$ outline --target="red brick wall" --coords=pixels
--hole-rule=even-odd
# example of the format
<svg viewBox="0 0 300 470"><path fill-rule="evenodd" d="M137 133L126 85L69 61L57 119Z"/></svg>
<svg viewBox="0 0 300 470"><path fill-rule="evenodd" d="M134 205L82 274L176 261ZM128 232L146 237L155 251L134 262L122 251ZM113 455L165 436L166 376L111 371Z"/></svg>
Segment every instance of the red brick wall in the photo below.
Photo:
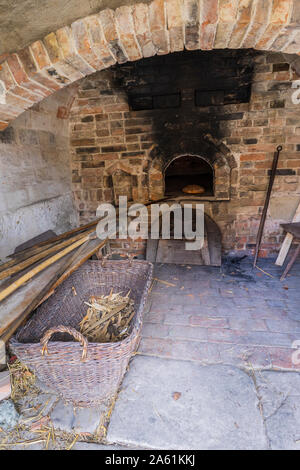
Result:
<svg viewBox="0 0 300 470"><path fill-rule="evenodd" d="M280 171L276 178L264 235L261 255L271 254L279 248L282 239L281 222L290 221L300 198L300 115L298 106L292 103L292 81L298 79L281 53L261 53L254 58L254 73L250 103L230 104L221 107L215 106L198 112L219 113L228 117L218 123L217 143L225 145L230 154L229 159L231 175L230 200L205 201L205 210L219 225L223 235L223 250L253 250L268 181L268 171L271 167L274 150L279 145L283 145L279 166ZM103 201L114 202L112 179L117 172L131 183L131 199L140 201L163 196L163 176L158 158L153 160L151 153L157 146L157 117L160 111L130 111L126 92L116 79L118 73L113 69L92 75L82 81L71 112L70 131L73 189L81 221L86 222L94 217L97 206ZM181 92L187 103L193 93L188 84ZM150 181L158 183L152 187Z"/></svg>

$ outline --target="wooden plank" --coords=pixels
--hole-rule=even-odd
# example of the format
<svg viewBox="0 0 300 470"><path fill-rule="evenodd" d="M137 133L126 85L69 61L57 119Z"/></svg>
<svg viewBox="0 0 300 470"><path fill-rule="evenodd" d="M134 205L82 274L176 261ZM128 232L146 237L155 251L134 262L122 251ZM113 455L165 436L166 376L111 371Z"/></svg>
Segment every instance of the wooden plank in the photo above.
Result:
<svg viewBox="0 0 300 470"><path fill-rule="evenodd" d="M2 366L6 364L6 353L5 342L1 340L0 341L0 371L2 367Z"/></svg>
<svg viewBox="0 0 300 470"><path fill-rule="evenodd" d="M0 305L0 334L4 332L9 325L20 316L41 290L49 281L54 275L60 267L64 264L65 260L61 259L56 263L50 266L40 273L29 283L22 286L11 296L2 301Z"/></svg>
<svg viewBox="0 0 300 470"><path fill-rule="evenodd" d="M221 245L222 247L221 233L217 225L210 217L205 214L205 222L207 230L208 246L209 251L210 255L210 266L221 266L221 250L222 252Z"/></svg>
<svg viewBox="0 0 300 470"><path fill-rule="evenodd" d="M299 244L292 257L285 269L283 274L282 275L280 279L280 281L284 280L287 275L291 269L297 258L300 252L300 244Z"/></svg>
<svg viewBox="0 0 300 470"><path fill-rule="evenodd" d="M56 245L60 242L58 241L51 245L47 245L33 249L29 249L26 251L22 252L18 258L13 258L6 262L0 265L0 274L9 268L10 268L17 265L19 263L30 258L30 257L42 252L43 250L44 252L46 248Z"/></svg>
<svg viewBox="0 0 300 470"><path fill-rule="evenodd" d="M0 292L0 301L4 299L16 290L22 285L50 265L54 263L84 243L88 240L89 236L87 236L80 239L71 245L56 254L50 258L42 262L8 286L1 291Z"/></svg>
<svg viewBox="0 0 300 470"><path fill-rule="evenodd" d="M15 266L10 266L5 269L4 270L2 265L0 272L0 280L7 278L14 274L19 272L28 267L32 265L38 261L47 257L47 256L60 250L66 246L68 246L80 239L93 232L94 232L94 228L93 228L81 234L80 234L52 246L24 260L19 262Z"/></svg>
<svg viewBox="0 0 300 470"><path fill-rule="evenodd" d="M156 262L164 263L179 264L205 265L206 261L203 256L202 250L185 250L185 244L186 240L164 240L159 240L157 254L156 258Z"/></svg>
<svg viewBox="0 0 300 470"><path fill-rule="evenodd" d="M2 341L7 341L21 324L38 305L40 301L53 285L56 281L70 265L77 256L79 256L84 247L88 243L88 239L84 244L79 247L71 256L64 259L64 263L58 268L54 274L47 283L40 291L38 294L26 308L18 318L2 333L1 338Z"/></svg>
<svg viewBox="0 0 300 470"><path fill-rule="evenodd" d="M33 238L17 246L14 251L14 254L30 249L34 246L40 243L50 241L48 240L57 236L55 232L53 230L49 230L45 232L44 232Z"/></svg>
<svg viewBox="0 0 300 470"><path fill-rule="evenodd" d="M159 239L148 239L147 241L146 256L146 260L150 262L155 262L156 260L157 251Z"/></svg>
<svg viewBox="0 0 300 470"><path fill-rule="evenodd" d="M211 218L205 214L205 223L204 227L205 233L204 244L201 250L186 250L185 247L186 240L147 240L147 260L165 263L202 265L221 266L221 234L219 228Z"/></svg>
<svg viewBox="0 0 300 470"><path fill-rule="evenodd" d="M82 226L78 227L47 240L43 242L41 242L28 249L23 250L17 253L14 253L8 256L10 258L17 258L21 255L37 248L52 244L63 239L70 237L76 233L80 233L83 232L89 228L96 226L100 219L96 219L96 220Z"/></svg>
<svg viewBox="0 0 300 470"><path fill-rule="evenodd" d="M288 253L293 240L293 236L289 233L287 233L283 242L279 253L275 263L276 265L281 266L284 264L286 257ZM293 217L292 222L300 222L300 202Z"/></svg>
<svg viewBox="0 0 300 470"><path fill-rule="evenodd" d="M15 330L24 320L24 312L30 313L30 306L34 300L40 296L42 291L46 290L45 288L51 279L55 274L60 273L60 270L71 261L71 263L64 272L60 274L53 284L47 290L46 294L43 294L43 299L39 298L39 302L34 309L43 302L47 298L54 293L56 287L66 279L80 266L106 243L102 240L97 239L93 240L89 240L87 244L82 246L81 254L75 253L75 258L72 253L50 266L40 273L28 283L19 288L13 295L5 299L0 305L0 336L0 341L5 337L5 341L12 335Z"/></svg>
<svg viewBox="0 0 300 470"><path fill-rule="evenodd" d="M53 286L51 290L47 295L40 303L44 302L48 298L54 293L56 288L84 263L94 254L98 252L107 242L106 240L95 239L97 240L90 240L88 245L84 249L79 258L73 261L73 262L63 275L61 276Z"/></svg>
<svg viewBox="0 0 300 470"><path fill-rule="evenodd" d="M281 248L277 258L275 262L276 265L281 266L284 264L286 257L287 256L293 240L293 235L289 233L287 233L283 242L281 246Z"/></svg>
<svg viewBox="0 0 300 470"><path fill-rule="evenodd" d="M11 395L11 388L10 371L8 370L6 371L0 372L0 402L5 399L9 398Z"/></svg>
<svg viewBox="0 0 300 470"><path fill-rule="evenodd" d="M207 225L205 222L204 229L204 241L203 246L200 251L201 251L201 253L204 265L210 265L211 263L209 249L208 244L209 246L208 238Z"/></svg>

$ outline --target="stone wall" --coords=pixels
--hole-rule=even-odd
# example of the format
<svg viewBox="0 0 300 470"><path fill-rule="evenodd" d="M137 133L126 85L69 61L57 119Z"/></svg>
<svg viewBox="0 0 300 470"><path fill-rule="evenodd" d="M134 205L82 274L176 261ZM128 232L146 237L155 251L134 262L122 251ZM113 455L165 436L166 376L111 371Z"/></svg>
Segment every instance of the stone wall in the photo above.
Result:
<svg viewBox="0 0 300 470"><path fill-rule="evenodd" d="M209 63L221 51L205 52L199 51L154 58L114 67L107 71L95 74L81 81L79 90L71 112L70 129L73 187L77 208L82 222L86 222L95 216L96 208L100 202L115 202L116 194L121 191L133 200L155 199L163 195L163 176L165 158L172 158L176 152L181 154L194 153L205 158L212 151L226 162L230 178L230 196L204 202L206 212L219 224L223 237L224 250L253 250L268 181L268 175L276 145L283 145L263 241L261 255L266 255L278 250L283 236L279 224L290 220L300 198L300 118L298 106L292 103L292 82L299 78L281 53L241 52L252 67L244 73L251 74L252 91L248 102L214 102L195 105L195 87L202 87L194 79L199 73L183 75L185 86L175 70L180 70L180 59L186 63L182 67L190 69L188 54L192 54L190 63L203 63L204 78L210 69ZM181 91L181 105L175 109L153 109L133 111L129 102L133 91L138 86L148 86L147 70L151 76L153 65L161 64L161 74L156 66L155 84L170 88L170 93ZM225 90L221 80L215 91ZM229 51L221 53L223 64ZM213 72L219 74L218 67L214 65ZM228 57L229 70L233 60ZM157 94L152 86L152 95ZM144 66L144 77L140 74ZM116 190L121 181L121 189Z"/></svg>
<svg viewBox="0 0 300 470"><path fill-rule="evenodd" d="M24 113L14 121L12 125L0 133L0 260L13 251L15 247L47 230L51 230L60 233L72 227L77 221L77 215L74 207L71 187L69 151L68 120L57 119L58 108L69 102L71 91L66 89L48 98L38 105Z"/></svg>

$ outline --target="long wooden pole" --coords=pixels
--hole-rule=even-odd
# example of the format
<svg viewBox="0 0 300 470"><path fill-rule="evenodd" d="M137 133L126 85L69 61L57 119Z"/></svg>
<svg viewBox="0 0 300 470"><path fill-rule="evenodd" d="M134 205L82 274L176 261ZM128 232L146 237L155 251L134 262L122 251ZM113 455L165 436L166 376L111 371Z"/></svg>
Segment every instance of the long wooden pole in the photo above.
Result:
<svg viewBox="0 0 300 470"><path fill-rule="evenodd" d="M107 241L107 239L103 240L98 239L100 240L99 241L97 245L84 253L82 253L81 257L76 257L76 259L61 276L54 284L51 289L41 301L40 304L44 302L47 299L54 293L56 288L84 263L94 254L100 250L102 248L103 248Z"/></svg>
<svg viewBox="0 0 300 470"><path fill-rule="evenodd" d="M103 240L99 240L99 244L86 254L80 260L80 254L84 250L87 243L91 238L91 234L84 237L85 233L81 233L82 238L47 260L40 264L0 292L0 301L3 300L30 279L40 272L66 255L77 247L81 245L81 249L76 252L56 273L43 289L39 293L26 308L19 317L14 320L3 332L2 336L0 336L0 340L7 341L21 324L35 308L53 293L56 287L60 284L89 257L95 252L105 245L107 239ZM84 231L86 228L97 225L98 220L91 223L52 239L53 243L66 236L79 231ZM49 244L49 240L21 252L21 257L31 251ZM150 205L156 202L169 199L170 198L164 198L158 201L150 201L145 205ZM73 239L68 239L69 244Z"/></svg>
<svg viewBox="0 0 300 470"><path fill-rule="evenodd" d="M0 280L4 279L32 265L36 262L47 257L49 255L53 253L58 251L63 248L70 245L76 241L83 238L87 235L95 231L93 228L81 234L77 235L51 247L44 250L39 253L24 260L15 265L8 268L0 272Z"/></svg>
<svg viewBox="0 0 300 470"><path fill-rule="evenodd" d="M85 231L89 228L96 226L100 219L97 219L89 223L76 228L57 236L51 238L42 242L36 244L29 248L19 251L8 256L11 260L1 265L0 266L0 272L7 268L12 266L23 260L28 258L32 255L34 255L45 249L50 245L51 245L69 237L76 233L81 233ZM145 203L146 206L164 201L170 199L169 197L165 197L155 201L149 201ZM117 210L119 206L115 206Z"/></svg>
<svg viewBox="0 0 300 470"><path fill-rule="evenodd" d="M73 241L77 238L82 237L77 241L66 248L40 264L18 279L0 292L0 301L4 300L9 295L26 282L44 269L52 264L86 241L89 237L84 235L95 231L92 228L91 230L76 236L46 250L32 258L28 259L16 266L17 270L8 270L0 273L0 279L12 274L31 265L35 262L51 253L51 252L56 251L61 247ZM97 224L99 220L97 220L78 229L73 230L51 240L57 240L58 238L66 236L68 234L76 232L85 228L93 226ZM164 198L158 201L150 201L145 204L150 205L156 202L169 199L170 198ZM42 246L46 242L42 242L39 246Z"/></svg>
<svg viewBox="0 0 300 470"><path fill-rule="evenodd" d="M69 256L67 260L58 270L46 285L32 301L26 308L19 317L10 324L8 328L7 327L0 338L0 339L5 342L11 337L16 330L23 322L33 310L38 307L38 306L47 293L52 290L54 286L61 277L79 257L81 253L85 250L86 246L89 242L89 236L87 239L75 253L70 257Z"/></svg>
<svg viewBox="0 0 300 470"><path fill-rule="evenodd" d="M38 243L31 247L12 254L7 257L12 258L14 258L12 259L18 258L26 254L34 252L37 248L48 246L46 245L51 245L56 242L66 238L70 237L75 234L83 232L89 228L96 226L99 221L99 219L97 219L85 225L78 227L67 232L65 232L57 236L51 238L42 242Z"/></svg>
<svg viewBox="0 0 300 470"><path fill-rule="evenodd" d="M41 263L18 279L0 292L0 302L29 280L37 274L72 251L79 246L86 242L90 238L90 234L80 239L71 245L67 247L61 251L50 258Z"/></svg>
<svg viewBox="0 0 300 470"><path fill-rule="evenodd" d="M267 192L263 210L256 241L256 245L254 261L253 265L255 268L259 252L263 233L266 218L269 205L270 199L271 194L278 164L279 156L283 146L278 146L274 155L271 173Z"/></svg>
<svg viewBox="0 0 300 470"><path fill-rule="evenodd" d="M21 262L43 251L47 248L51 246L57 245L59 242L58 240L57 242L47 245L33 249L29 249L23 253L17 258L13 258L6 262L0 265L0 273L11 267L16 265Z"/></svg>

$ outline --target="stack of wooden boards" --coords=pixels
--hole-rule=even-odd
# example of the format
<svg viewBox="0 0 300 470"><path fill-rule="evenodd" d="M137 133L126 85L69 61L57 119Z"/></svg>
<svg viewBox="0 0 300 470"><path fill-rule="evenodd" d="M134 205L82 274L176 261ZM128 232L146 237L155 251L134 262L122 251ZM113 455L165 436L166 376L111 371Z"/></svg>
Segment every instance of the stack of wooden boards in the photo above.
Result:
<svg viewBox="0 0 300 470"><path fill-rule="evenodd" d="M55 288L59 285L87 260L101 249L106 244L106 240L100 240L96 235L96 227L98 220L41 242L9 256L9 260L0 266L0 340L6 342L34 309L54 292Z"/></svg>
<svg viewBox="0 0 300 470"><path fill-rule="evenodd" d="M96 220L90 223L41 242L9 256L10 260L0 266L0 346L9 339L20 325L24 322L31 312L54 292L55 288L59 285L94 254L106 245L107 239L96 238L96 226L99 220ZM168 200L168 197L153 201L143 202L146 206ZM119 211L116 205L116 212L117 218Z"/></svg>

